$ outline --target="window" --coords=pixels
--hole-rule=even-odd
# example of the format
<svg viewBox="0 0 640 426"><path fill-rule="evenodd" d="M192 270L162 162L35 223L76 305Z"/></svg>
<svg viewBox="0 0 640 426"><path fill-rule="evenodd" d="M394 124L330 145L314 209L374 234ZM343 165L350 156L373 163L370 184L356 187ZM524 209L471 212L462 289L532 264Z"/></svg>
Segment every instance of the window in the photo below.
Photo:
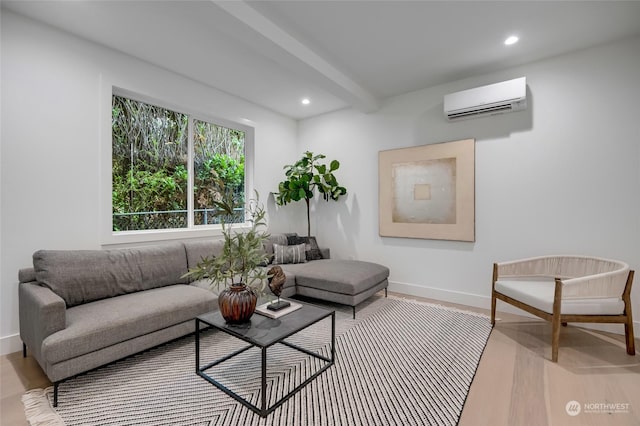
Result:
<svg viewBox="0 0 640 426"><path fill-rule="evenodd" d="M240 125L203 120L192 115L115 94L112 99L112 232L194 228L220 223L212 202L215 196L210 189L213 175L222 178L228 188L232 188L238 202L243 206L245 201L245 148L248 128ZM225 218L226 222L244 223L244 208L239 208L233 218Z"/></svg>

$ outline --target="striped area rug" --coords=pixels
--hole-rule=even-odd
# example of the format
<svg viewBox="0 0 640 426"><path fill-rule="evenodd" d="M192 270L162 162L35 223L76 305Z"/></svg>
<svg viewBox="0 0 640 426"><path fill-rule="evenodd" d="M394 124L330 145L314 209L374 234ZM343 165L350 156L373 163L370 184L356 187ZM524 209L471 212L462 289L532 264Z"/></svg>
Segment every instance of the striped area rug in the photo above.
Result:
<svg viewBox="0 0 640 426"><path fill-rule="evenodd" d="M358 320L352 320L350 308L331 306L336 309L336 363L266 418L261 418L195 374L194 336L189 336L115 363L67 381L59 387L59 407L47 414L38 408L51 402L52 389L31 391L23 397L26 414L32 425L44 424L51 425L283 425L456 425L491 329L487 316L435 305L393 298L374 297L358 314ZM271 404L322 366L321 362L283 345L276 345L268 350L268 396ZM260 397L260 350L252 349L207 372L256 405ZM202 338L202 365L242 347L244 343L218 331L206 331ZM328 356L330 336L330 318L288 338L292 342Z"/></svg>

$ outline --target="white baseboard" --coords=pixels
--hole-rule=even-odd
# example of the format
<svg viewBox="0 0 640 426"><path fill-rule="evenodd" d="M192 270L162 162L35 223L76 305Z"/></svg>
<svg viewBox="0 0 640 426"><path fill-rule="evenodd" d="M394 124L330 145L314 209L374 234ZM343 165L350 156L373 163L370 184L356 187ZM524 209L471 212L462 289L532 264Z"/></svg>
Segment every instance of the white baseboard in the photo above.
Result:
<svg viewBox="0 0 640 426"><path fill-rule="evenodd" d="M491 304L491 297L487 296L419 285L415 284L389 281L389 291L392 291L409 295L427 298L490 310ZM622 324L573 323L573 325L589 329L608 332L616 334L624 334L624 328ZM498 312L502 312L534 318L536 317L509 304L498 301L496 308ZM640 321L634 321L634 330L640 330ZM634 334L639 337L639 331Z"/></svg>
<svg viewBox="0 0 640 426"><path fill-rule="evenodd" d="M22 350L22 342L18 333L13 335L0 337L0 355L6 355L11 353L18 352Z"/></svg>
<svg viewBox="0 0 640 426"><path fill-rule="evenodd" d="M490 297L469 293L455 291L432 287L394 281L389 281L389 290L392 291L409 295L433 299L486 309L490 309Z"/></svg>

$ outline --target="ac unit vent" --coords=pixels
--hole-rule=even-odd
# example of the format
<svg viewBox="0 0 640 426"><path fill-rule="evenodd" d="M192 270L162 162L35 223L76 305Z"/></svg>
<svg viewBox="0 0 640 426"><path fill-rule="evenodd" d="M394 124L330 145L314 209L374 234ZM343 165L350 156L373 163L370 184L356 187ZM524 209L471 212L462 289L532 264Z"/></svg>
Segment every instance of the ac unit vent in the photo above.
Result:
<svg viewBox="0 0 640 426"><path fill-rule="evenodd" d="M516 79L489 85L454 93L445 96L444 101L444 112L447 119L452 121L489 115L493 115L526 109L527 105L526 94L526 77Z"/></svg>

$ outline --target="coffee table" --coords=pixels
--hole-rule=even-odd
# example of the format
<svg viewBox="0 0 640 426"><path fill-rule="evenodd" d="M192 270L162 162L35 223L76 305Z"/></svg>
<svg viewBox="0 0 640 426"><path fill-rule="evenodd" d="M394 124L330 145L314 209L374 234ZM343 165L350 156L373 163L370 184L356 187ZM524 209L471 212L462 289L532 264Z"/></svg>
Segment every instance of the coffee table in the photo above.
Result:
<svg viewBox="0 0 640 426"><path fill-rule="evenodd" d="M261 416L265 417L272 412L304 387L334 364L335 356L335 311L324 309L311 305L303 304L302 308L276 319L272 319L255 313L249 323L237 325L227 324L218 311L198 316L195 322L195 341L196 373L203 378L245 406ZM268 408L267 404L266 386L267 378L267 348L277 344L284 345L326 362L320 369ZM260 407L256 406L209 375L205 371L226 361L254 347L259 348L261 352L261 392ZM203 366L200 366L200 333L201 323L205 324L244 341L249 345ZM285 339L318 322L331 316L331 357L326 357L286 341Z"/></svg>

